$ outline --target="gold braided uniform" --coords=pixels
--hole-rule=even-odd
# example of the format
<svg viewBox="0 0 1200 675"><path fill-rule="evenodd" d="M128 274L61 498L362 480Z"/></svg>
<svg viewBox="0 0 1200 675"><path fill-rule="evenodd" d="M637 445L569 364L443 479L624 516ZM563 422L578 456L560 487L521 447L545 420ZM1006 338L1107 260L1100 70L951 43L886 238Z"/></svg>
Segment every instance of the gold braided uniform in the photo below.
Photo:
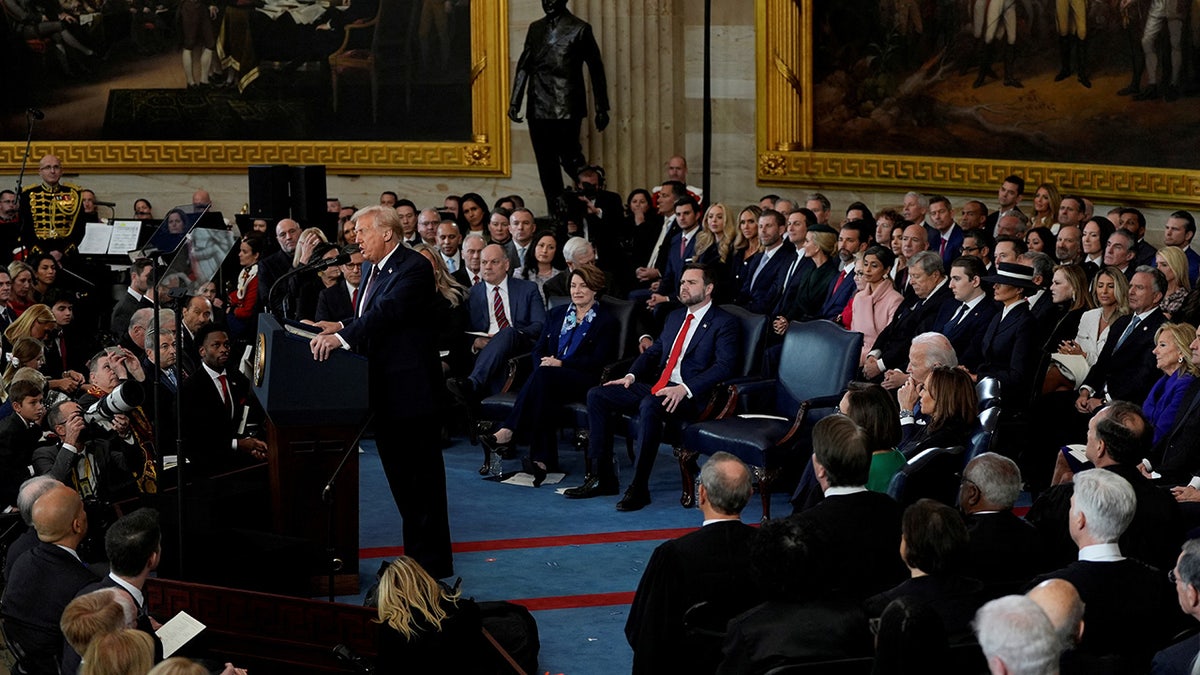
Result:
<svg viewBox="0 0 1200 675"><path fill-rule="evenodd" d="M60 182L56 187L40 184L23 189L21 202L22 220L24 230L21 243L33 253L38 253L58 250L68 254L73 252L84 234L82 203L79 187Z"/></svg>

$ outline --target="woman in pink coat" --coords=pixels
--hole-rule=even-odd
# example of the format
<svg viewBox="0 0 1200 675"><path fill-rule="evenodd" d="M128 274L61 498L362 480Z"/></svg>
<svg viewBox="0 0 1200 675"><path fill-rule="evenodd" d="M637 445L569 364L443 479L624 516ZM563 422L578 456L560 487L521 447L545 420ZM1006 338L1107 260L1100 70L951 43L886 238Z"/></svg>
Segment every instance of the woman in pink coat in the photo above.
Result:
<svg viewBox="0 0 1200 675"><path fill-rule="evenodd" d="M890 322L903 297L893 286L889 274L895 259L893 252L885 247L874 245L861 254L856 266L855 279L859 289L852 299L852 315L850 330L863 333L864 337L860 360L860 366L872 348L878 335Z"/></svg>

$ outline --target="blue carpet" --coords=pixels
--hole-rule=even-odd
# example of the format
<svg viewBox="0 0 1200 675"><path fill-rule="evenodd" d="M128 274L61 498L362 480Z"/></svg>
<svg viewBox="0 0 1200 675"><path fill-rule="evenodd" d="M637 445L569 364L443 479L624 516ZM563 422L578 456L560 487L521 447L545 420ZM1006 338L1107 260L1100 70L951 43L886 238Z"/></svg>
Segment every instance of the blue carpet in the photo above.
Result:
<svg viewBox="0 0 1200 675"><path fill-rule="evenodd" d="M563 608L534 610L542 643L539 673L593 675L630 672L632 655L623 633L629 604L588 605L593 594L632 594L650 555L662 538L642 540L635 532L699 527L702 514L696 509L683 509L678 502L681 487L678 465L667 446L661 448L650 482L653 503L637 513L622 513L615 510L616 496L571 501L554 492L554 486L527 488L484 480L477 474L483 451L461 439L444 452L452 539L456 544L584 534L625 533L628 541L519 548L468 546L471 550L454 554L456 575L462 577L464 594L479 600L545 599L541 605ZM401 546L401 521L389 491L373 442L366 441L360 458L360 545L365 549ZM578 485L584 473L582 456L562 442L560 460L568 475L561 486ZM391 556L360 560L360 595L339 597L343 602L360 603L380 564ZM619 471L626 484L633 471L618 440ZM761 520L761 505L756 496L743 514L747 523ZM774 495L771 512L778 517L791 512L784 495ZM505 470L520 470L516 460L505 465Z"/></svg>

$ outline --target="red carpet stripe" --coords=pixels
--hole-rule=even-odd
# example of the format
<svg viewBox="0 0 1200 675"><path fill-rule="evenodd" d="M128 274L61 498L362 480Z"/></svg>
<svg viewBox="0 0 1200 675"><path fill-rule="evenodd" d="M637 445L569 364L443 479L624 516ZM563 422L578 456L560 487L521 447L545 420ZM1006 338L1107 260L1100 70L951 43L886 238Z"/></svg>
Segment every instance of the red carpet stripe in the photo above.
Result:
<svg viewBox="0 0 1200 675"><path fill-rule="evenodd" d="M510 600L516 604L521 605L532 611L620 605L626 605L631 603L635 592L615 592L611 593L587 594Z"/></svg>
<svg viewBox="0 0 1200 675"><path fill-rule="evenodd" d="M595 533L482 541L464 542L453 543L453 552L458 553L531 548L601 544L673 539L693 531L697 528L670 528L664 529ZM360 548L360 558L364 559L399 556L403 554L403 546Z"/></svg>

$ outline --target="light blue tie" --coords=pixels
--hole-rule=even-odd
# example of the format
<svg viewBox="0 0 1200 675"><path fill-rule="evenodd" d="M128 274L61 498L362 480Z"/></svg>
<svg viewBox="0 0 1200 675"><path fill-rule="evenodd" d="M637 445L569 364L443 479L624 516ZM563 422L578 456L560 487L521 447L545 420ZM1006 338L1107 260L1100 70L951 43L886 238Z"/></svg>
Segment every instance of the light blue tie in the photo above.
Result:
<svg viewBox="0 0 1200 675"><path fill-rule="evenodd" d="M1128 327L1122 334L1116 345L1115 350L1120 348L1126 340L1133 332L1139 324L1141 320L1140 316L1134 315Z"/></svg>

